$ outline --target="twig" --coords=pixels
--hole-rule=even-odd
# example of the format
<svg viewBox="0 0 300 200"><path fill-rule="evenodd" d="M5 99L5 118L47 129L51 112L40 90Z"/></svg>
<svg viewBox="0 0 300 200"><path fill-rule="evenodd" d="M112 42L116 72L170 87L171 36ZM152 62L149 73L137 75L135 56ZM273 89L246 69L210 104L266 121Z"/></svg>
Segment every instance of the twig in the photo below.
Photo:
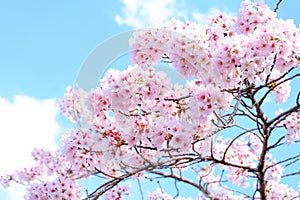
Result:
<svg viewBox="0 0 300 200"><path fill-rule="evenodd" d="M138 184L140 193L141 195L141 200L144 200L144 197L142 189L140 180L138 178L137 180Z"/></svg>
<svg viewBox="0 0 300 200"><path fill-rule="evenodd" d="M207 197L209 198L213 195L210 192L201 185L194 182L188 179L181 177L180 177L175 174L168 174L158 171L148 171L153 174L159 175L166 178L172 178L179 181L186 183L196 188L197 189L198 189Z"/></svg>
<svg viewBox="0 0 300 200"><path fill-rule="evenodd" d="M277 12L278 9L280 4L281 4L283 0L279 0L277 3L275 9L274 7L274 12Z"/></svg>
<svg viewBox="0 0 300 200"><path fill-rule="evenodd" d="M164 98L165 101L171 101L177 103L179 103L179 101L192 97L192 93L191 91L188 95L174 99L170 98Z"/></svg>

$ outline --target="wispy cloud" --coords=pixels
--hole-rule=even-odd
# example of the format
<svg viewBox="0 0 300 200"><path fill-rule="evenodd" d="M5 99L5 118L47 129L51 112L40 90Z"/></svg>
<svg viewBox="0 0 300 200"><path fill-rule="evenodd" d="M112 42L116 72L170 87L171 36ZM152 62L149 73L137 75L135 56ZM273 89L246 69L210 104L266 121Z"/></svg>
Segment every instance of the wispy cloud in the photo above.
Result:
<svg viewBox="0 0 300 200"><path fill-rule="evenodd" d="M209 4L202 2L198 5L206 8L205 12L200 12L187 1L177 0L151 0L147 1L133 0L120 0L123 5L121 14L115 16L116 22L120 25L125 25L130 26L134 28L143 28L157 23L160 24L173 17L178 18L188 17L187 18L202 24L207 23L207 17L215 14L220 12L219 10ZM233 17L236 13L229 11L225 12ZM209 7L205 7L205 5Z"/></svg>
<svg viewBox="0 0 300 200"><path fill-rule="evenodd" d="M116 15L115 18L118 24L122 25L124 24L136 28L142 28L157 23L161 23L173 17L182 17L186 15L186 12L184 8L184 4L177 0L153 0L149 1L131 0L120 0L124 5L122 9L123 15Z"/></svg>
<svg viewBox="0 0 300 200"><path fill-rule="evenodd" d="M56 106L56 102L54 99L40 100L26 96L15 96L14 100L11 102L4 98L0 97L0 157L1 161L0 168L0 175L6 171L9 171L27 166L32 162L31 155L32 150L36 147L39 148L53 149L57 146L55 141L57 136L61 130L56 120L58 110ZM9 199L20 199L24 195L25 189L19 186L14 186L6 191L9 195ZM3 195L4 191L0 191Z"/></svg>
<svg viewBox="0 0 300 200"><path fill-rule="evenodd" d="M210 16L214 15L219 12L219 10L215 8L212 8L207 11L209 12L203 13L197 11L193 11L192 14L192 19L196 21L198 23L204 24L207 23L207 18Z"/></svg>

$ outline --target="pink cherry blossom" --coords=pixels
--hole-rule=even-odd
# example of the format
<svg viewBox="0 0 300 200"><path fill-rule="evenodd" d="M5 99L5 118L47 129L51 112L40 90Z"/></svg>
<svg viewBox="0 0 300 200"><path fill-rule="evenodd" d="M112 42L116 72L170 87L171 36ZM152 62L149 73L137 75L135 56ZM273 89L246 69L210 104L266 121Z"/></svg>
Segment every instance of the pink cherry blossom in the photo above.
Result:
<svg viewBox="0 0 300 200"><path fill-rule="evenodd" d="M217 12L208 18L208 24L204 25L192 22L187 19L183 21L173 18L152 28L135 31L129 41L132 66L128 66L125 70L109 69L99 81L99 84L89 91L82 90L79 85L73 88L69 87L59 103L60 111L74 124L74 128L66 132L61 139L61 150L49 151L42 149L34 149L32 154L33 164L21 170L9 172L0 176L0 183L6 188L13 182L26 185L28 192L24 199L76 199L85 198L77 181L96 175L106 182L95 191L87 195L86 199L95 199L103 195L104 199L114 199L131 198L130 193L131 189L125 184L128 179L150 181L160 178L170 178L190 185L199 190L198 199L243 199L250 198L273 199L291 199L299 197L299 187L284 184L284 177L291 176L296 177L298 172L286 175L286 166L292 165L299 160L299 155L279 161L273 149L299 144L300 128L299 94L293 104L287 104L293 95L292 86L299 77L300 55L300 30L292 20L283 20L262 1L243 1L236 17ZM185 80L185 84L173 83L169 76L156 65L161 62L175 70ZM158 189L147 193L148 199L171 199L175 197L165 192L160 184ZM272 102L280 103L283 108L273 116L265 105L267 97ZM195 197L185 198L178 195L178 199L187 200ZM242 192L234 188L239 187Z"/></svg>

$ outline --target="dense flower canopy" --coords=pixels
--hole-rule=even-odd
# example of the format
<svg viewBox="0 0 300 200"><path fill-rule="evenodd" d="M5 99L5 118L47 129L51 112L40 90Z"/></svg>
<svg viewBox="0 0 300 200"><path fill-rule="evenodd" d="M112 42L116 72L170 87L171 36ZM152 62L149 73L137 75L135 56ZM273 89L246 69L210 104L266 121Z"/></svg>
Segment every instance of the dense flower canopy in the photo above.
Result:
<svg viewBox="0 0 300 200"><path fill-rule="evenodd" d="M284 163L299 160L300 154L292 158L288 157L281 163L268 151L279 146L298 144L300 137L300 116L299 93L295 104L271 117L265 115L262 106L270 95L274 95L274 102L282 104L289 99L291 91L291 82L299 79L300 49L300 30L292 21L277 18L275 12L262 2L243 1L236 18L219 12L210 17L206 25L193 22L174 19L155 27L136 31L130 40L131 56L132 65L125 70L110 69L100 80L99 85L90 91L85 91L78 86L74 88L68 87L64 97L60 102L61 112L77 126L62 137L62 150L53 153L42 149L34 149L33 155L36 165L0 177L0 181L4 187L8 187L11 181L28 185L28 193L24 199L76 199L85 198L77 184L78 180L98 174L104 175L107 182L86 197L95 199L104 194L105 199L119 199L125 195L130 195L130 188L119 183L129 178L138 179L151 179L151 174L163 177L170 177L189 184L199 189L198 199L212 198L227 199L255 198L268 199L288 199L300 197L296 187L283 184L281 180L284 174ZM173 83L166 73L159 68L160 61L175 68L178 74L186 80L185 85ZM148 199L173 199L171 195L163 192L161 188L147 194ZM223 178L240 188L255 187L248 193L236 192L228 186L222 184ZM177 172L190 170L196 173L197 181L183 179ZM278 129L284 133L272 144L268 138ZM249 120L249 127L245 128L237 122ZM228 136L222 134L225 129L232 129L233 134ZM178 170L167 175L162 169Z"/></svg>

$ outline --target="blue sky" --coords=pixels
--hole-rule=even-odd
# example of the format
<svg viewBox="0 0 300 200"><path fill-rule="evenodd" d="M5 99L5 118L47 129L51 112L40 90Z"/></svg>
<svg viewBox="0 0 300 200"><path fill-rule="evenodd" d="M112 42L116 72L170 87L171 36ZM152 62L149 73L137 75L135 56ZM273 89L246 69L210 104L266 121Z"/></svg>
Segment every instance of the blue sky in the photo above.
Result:
<svg viewBox="0 0 300 200"><path fill-rule="evenodd" d="M0 142L0 151L9 153L0 153L0 173L14 167L20 167L23 163L27 163L31 148L35 146L46 146L51 149L55 147L57 136L65 131L69 126L62 117L59 117L55 106L56 101L63 96L66 87L73 84L81 65L93 49L107 39L122 32L147 25L153 20L162 21L174 16L181 17L186 16L191 19L195 18L199 19L217 9L233 15L237 13L240 0L222 0L200 1L167 0L163 1L153 0L147 2L136 0L122 0L100 1L93 0L85 1L73 1L69 0L61 1L40 1L36 0L20 1L13 0L11 1L0 1L0 90L0 134L2 142ZM300 17L298 13L300 1L294 0L283 0L278 13L279 17L294 19L296 24L300 24ZM13 199L18 198L9 195L0 187L0 198ZM266 0L270 7L274 8L276 0Z"/></svg>
<svg viewBox="0 0 300 200"><path fill-rule="evenodd" d="M0 75L0 96L7 98L11 98L18 94L23 94L39 98L47 98L60 97L64 90L65 86L73 83L81 64L91 51L99 44L110 37L126 30L132 30L132 27L125 25L120 25L115 21L115 16L125 16L122 9L125 6L119 1L90 1L86 2L82 1L42 1L32 0L30 1L2 1L0 9L0 18L1 30L0 45L0 67L2 72ZM228 13L236 13L240 0L223 1L217 0L211 1L209 5L192 0L188 4L184 1L179 1L186 10L186 14L191 17L192 12L197 11L206 15L212 7L224 10ZM300 2L295 1L284 1L279 11L280 16L287 18L293 18L297 24L299 20L297 9ZM269 4L274 7L275 1L271 0Z"/></svg>

